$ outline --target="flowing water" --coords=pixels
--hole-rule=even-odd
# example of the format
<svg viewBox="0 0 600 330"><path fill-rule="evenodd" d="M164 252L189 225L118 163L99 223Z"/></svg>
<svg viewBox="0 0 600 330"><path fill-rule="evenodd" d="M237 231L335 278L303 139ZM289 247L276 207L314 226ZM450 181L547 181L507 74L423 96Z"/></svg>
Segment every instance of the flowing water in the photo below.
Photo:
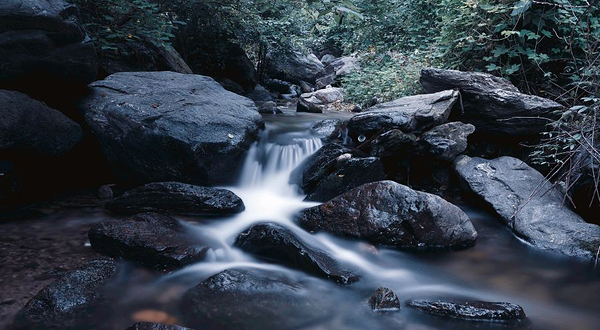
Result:
<svg viewBox="0 0 600 330"><path fill-rule="evenodd" d="M238 185L229 188L243 199L246 209L242 214L226 218L185 218L185 222L201 239L210 240L215 247L207 260L167 275L158 276L132 265L116 290L120 307L114 321L124 325L131 322L131 315L142 309L161 310L178 317L177 302L181 294L204 279L224 269L250 267L275 269L306 280L310 275L258 260L231 246L235 237L254 223L269 221L278 223L290 229L301 239L311 245L326 250L336 259L361 275L361 280L350 286L342 286L323 280L311 279L323 288L322 292L336 302L336 316L309 329L497 329L507 327L501 323L482 323L443 319L421 313L405 307L398 313L377 314L369 311L365 302L378 286L390 287L404 302L411 299L446 299L459 298L517 303L523 307L528 317L527 321L510 327L526 329L572 329L585 330L600 329L600 272L587 262L538 250L519 240L501 224L495 215L468 205L459 205L470 217L479 234L477 246L465 250L421 253L400 251L386 248L377 248L359 241L338 238L324 233L311 234L294 224L293 215L300 210L317 204L303 201L304 196L296 185L290 183L293 171L301 162L321 147L322 142L308 130L310 123L323 118L316 115L272 116L262 137L249 151ZM319 294L314 294L314 300L323 299ZM264 329L269 329L267 319Z"/></svg>

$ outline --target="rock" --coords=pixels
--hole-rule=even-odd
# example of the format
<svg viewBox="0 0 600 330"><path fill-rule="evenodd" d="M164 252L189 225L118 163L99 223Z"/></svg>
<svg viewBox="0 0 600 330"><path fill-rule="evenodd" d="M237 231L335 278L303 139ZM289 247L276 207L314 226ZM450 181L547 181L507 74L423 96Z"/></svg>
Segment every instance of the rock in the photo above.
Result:
<svg viewBox="0 0 600 330"><path fill-rule="evenodd" d="M262 102L268 102L273 101L273 98L268 90L261 85L256 85L256 86L253 91L247 94L246 96L257 103Z"/></svg>
<svg viewBox="0 0 600 330"><path fill-rule="evenodd" d="M491 160L461 156L454 160L454 167L465 187L480 197L496 211L507 225L520 237L537 247L573 256L577 256L591 259L595 258L600 242L600 226L587 223L564 204L564 195L549 182L537 171L518 159L510 157L502 157Z"/></svg>
<svg viewBox="0 0 600 330"><path fill-rule="evenodd" d="M379 104L357 114L349 120L348 125L349 135L354 139L361 135L365 135L367 138L382 130L399 129L406 133L412 133L421 132L431 127L439 125L447 121L448 117L453 106L458 99L459 92L448 90L432 94L427 94L404 97L390 102Z"/></svg>
<svg viewBox="0 0 600 330"><path fill-rule="evenodd" d="M0 4L0 64L0 88L14 89L29 93L59 92L66 96L71 93L73 85L83 87L96 79L97 71L96 52L93 44L83 28L77 7L64 0L3 0Z"/></svg>
<svg viewBox="0 0 600 330"><path fill-rule="evenodd" d="M234 245L248 253L264 259L302 270L317 276L327 278L341 284L350 284L359 280L359 276L346 269L342 266L330 255L326 252L320 249L311 247L295 236L293 232L286 228L278 224L272 223L263 223L254 225L239 235L236 239Z"/></svg>
<svg viewBox="0 0 600 330"><path fill-rule="evenodd" d="M439 301L412 301L407 303L408 306L430 314L447 317L463 319L474 321L518 321L526 318L524 311L519 305L503 302L470 301L457 303L453 302Z"/></svg>
<svg viewBox="0 0 600 330"><path fill-rule="evenodd" d="M19 184L17 174L15 170L14 166L11 162L5 161L0 160L0 205L3 205L5 201L17 195L19 190Z"/></svg>
<svg viewBox="0 0 600 330"><path fill-rule="evenodd" d="M325 202L349 190L357 187L363 184L383 180L386 178L383 166L379 159L375 157L369 157L367 158L350 158L342 162L337 164L335 171L323 178L309 194L305 199L309 201L316 201Z"/></svg>
<svg viewBox="0 0 600 330"><path fill-rule="evenodd" d="M314 87L310 84L304 81L301 81L299 85L302 94L303 93L310 93L314 91Z"/></svg>
<svg viewBox="0 0 600 330"><path fill-rule="evenodd" d="M338 84L341 78L356 70L360 70L360 66L357 58L352 56L347 56L345 57L337 58L327 65L326 66L316 79L315 86L316 89L320 89L324 88L329 85Z"/></svg>
<svg viewBox="0 0 600 330"><path fill-rule="evenodd" d="M35 155L46 156L60 156L71 150L82 139L82 130L80 126L58 111L51 108L39 101L35 100L24 94L14 91L0 90L0 138L0 151L24 152Z"/></svg>
<svg viewBox="0 0 600 330"><path fill-rule="evenodd" d="M114 195L112 188L113 184L106 184L108 185L103 185L98 188L98 190L97 194L100 199L103 200L109 201L113 199Z"/></svg>
<svg viewBox="0 0 600 330"><path fill-rule="evenodd" d="M348 153L352 153L352 149L349 148L337 143L328 143L312 155L302 164L298 167L302 170L301 188L305 191L312 191L320 181L330 173L332 172L338 158L344 154Z"/></svg>
<svg viewBox="0 0 600 330"><path fill-rule="evenodd" d="M96 224L89 230L88 235L91 245L96 251L115 257L121 257L151 267L170 270L179 268L203 260L209 248L198 240L194 235L188 234L183 225L173 218L153 213L142 213L128 219L112 220Z"/></svg>
<svg viewBox="0 0 600 330"><path fill-rule="evenodd" d="M326 141L336 138L336 132L341 133L340 127L343 125L343 121L340 119L331 118L333 119L325 119L314 123L310 128L311 133L317 136Z"/></svg>
<svg viewBox="0 0 600 330"><path fill-rule="evenodd" d="M310 231L323 231L338 235L362 239L372 243L410 249L457 248L472 246L475 242L477 234L467 215L457 207L434 195L413 190L405 186L392 181L381 181L365 184L347 192L323 204L303 210L297 218L300 225Z"/></svg>
<svg viewBox="0 0 600 330"><path fill-rule="evenodd" d="M216 74L216 77L220 77L232 80L241 86L245 94L254 90L258 82L258 74L252 61L250 60L242 47L236 44L231 44L227 53L226 58L224 58L224 64L223 71ZM211 61L215 61L214 57Z"/></svg>
<svg viewBox="0 0 600 330"><path fill-rule="evenodd" d="M114 213L129 215L146 212L154 212L165 214L208 215L222 215L233 214L242 212L245 208L243 201L231 191L224 189L197 186L176 182L156 182L143 185L127 192L106 204L106 208Z"/></svg>
<svg viewBox="0 0 600 330"><path fill-rule="evenodd" d="M400 310L401 306L400 301L398 297L391 289L384 287L379 287L375 292L370 298L368 302L369 305L373 311L396 311Z"/></svg>
<svg viewBox="0 0 600 330"><path fill-rule="evenodd" d="M292 83L285 81L277 79L267 79L265 82L265 86L268 90L282 94L291 94L292 92Z"/></svg>
<svg viewBox="0 0 600 330"><path fill-rule="evenodd" d="M600 163L597 158L597 150L600 150L600 143L597 138L589 140L594 142L593 148L590 144L581 144L574 152L574 156L571 162L572 166L569 169L569 173L566 179L569 184L567 190L578 214L582 216L586 221L600 225L600 218L597 213L600 208L600 196L595 188L598 181L598 173L600 173Z"/></svg>
<svg viewBox="0 0 600 330"><path fill-rule="evenodd" d="M457 89L461 91L464 113L460 116L460 120L475 125L478 131L496 135L515 135L520 136L537 134L544 131L554 111L563 110L563 106L553 101L537 96L529 95L520 93L517 88L508 81L485 73L467 72L427 68L422 70L420 81L427 92L436 92L449 89Z"/></svg>
<svg viewBox="0 0 600 330"><path fill-rule="evenodd" d="M268 63L266 68L266 72L269 77L279 79L297 84L303 81L314 84L318 75L324 68L322 64L315 55L311 54L305 55L300 52L295 51L286 53L270 54L268 56Z"/></svg>
<svg viewBox="0 0 600 330"><path fill-rule="evenodd" d="M125 330L194 330L192 329L183 327L175 325L167 325L154 323L144 322L140 322L132 325Z"/></svg>
<svg viewBox="0 0 600 330"><path fill-rule="evenodd" d="M327 54L323 55L320 61L322 62L322 64L326 65L326 66L337 59L337 57L331 54Z"/></svg>
<svg viewBox="0 0 600 330"><path fill-rule="evenodd" d="M44 288L29 301L16 315L11 329L54 329L58 330L69 329L81 329L90 328L90 317L101 315L107 317L111 314L107 310L105 298L101 295L102 288L117 274L117 263L111 260L94 260L73 271L68 272L62 277Z"/></svg>
<svg viewBox="0 0 600 330"><path fill-rule="evenodd" d="M446 161L451 161L466 150L467 146L467 137L475 131L475 127L470 124L465 124L461 122L451 122L437 126L421 135L419 141L425 155Z"/></svg>
<svg viewBox="0 0 600 330"><path fill-rule="evenodd" d="M226 91L211 78L198 75L188 75L170 72L140 72L136 73L117 73L90 85L91 92L82 105L86 121L101 144L102 149L114 171L124 179L135 182L179 181L204 185L231 183L235 178L249 147L256 139L264 123L253 102L246 98Z"/></svg>
<svg viewBox="0 0 600 330"><path fill-rule="evenodd" d="M310 93L306 93L301 95L298 102L297 109L298 112L306 112L321 113L325 110L329 110L334 103L338 103L342 101L344 97L344 92L343 88L327 88Z"/></svg>
<svg viewBox="0 0 600 330"><path fill-rule="evenodd" d="M372 156L383 157L398 157L407 156L416 149L417 143L417 139L415 135L411 133L405 133L398 129L393 129L381 134L371 141L369 145L370 149L370 153Z"/></svg>
<svg viewBox="0 0 600 330"><path fill-rule="evenodd" d="M259 113L264 114L282 114L283 112L278 108L276 103L272 101L268 101L270 102L263 102L258 108Z"/></svg>
<svg viewBox="0 0 600 330"><path fill-rule="evenodd" d="M240 95L244 95L245 93L244 89L241 85L234 81L230 79L226 78L218 78L217 82L226 90L234 93Z"/></svg>
<svg viewBox="0 0 600 330"><path fill-rule="evenodd" d="M271 271L256 269L230 269L214 275L188 291L184 296L180 305L186 323L198 330L209 329L237 329L260 330L265 329L265 320L268 320L269 328L276 329L301 329L306 328L310 325L318 324L335 315L332 304L323 291L315 296L311 297L309 289L305 285L282 274Z"/></svg>

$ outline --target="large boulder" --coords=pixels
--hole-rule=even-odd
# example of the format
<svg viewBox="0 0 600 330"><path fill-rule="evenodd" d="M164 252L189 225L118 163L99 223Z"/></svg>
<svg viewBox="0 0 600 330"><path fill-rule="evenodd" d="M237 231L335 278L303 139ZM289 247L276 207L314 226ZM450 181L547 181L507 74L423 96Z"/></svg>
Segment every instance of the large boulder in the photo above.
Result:
<svg viewBox="0 0 600 330"><path fill-rule="evenodd" d="M96 52L93 44L82 27L77 7L65 0L2 0L0 4L0 64L0 88L17 89L28 93L32 92L38 94L42 91L50 93L58 92L67 95L72 92L71 86L84 86L96 79L97 73Z"/></svg>
<svg viewBox="0 0 600 330"><path fill-rule="evenodd" d="M266 72L269 77L284 80L299 85L303 81L314 84L319 73L323 70L324 66L314 54L305 55L300 52L295 51L293 52L287 52L271 54L268 55L268 64L266 68Z"/></svg>
<svg viewBox="0 0 600 330"><path fill-rule="evenodd" d="M499 321L519 321L525 319L526 316L522 308L518 305L510 303L502 302L469 301L461 302L433 301L415 300L407 303L408 306L430 314L446 317L463 319L473 321L486 321L490 322Z"/></svg>
<svg viewBox="0 0 600 330"><path fill-rule="evenodd" d="M155 212L165 214L212 215L220 215L233 214L241 212L245 209L243 202L239 197L229 190L223 189L197 186L176 182L157 182L141 186L127 192L106 204L106 208L112 212L127 215L146 212Z"/></svg>
<svg viewBox="0 0 600 330"><path fill-rule="evenodd" d="M325 110L329 110L335 104L339 104L343 99L345 94L343 88L339 88L331 87L333 88L322 89L314 92L301 94L297 106L297 112L304 112L321 113Z"/></svg>
<svg viewBox="0 0 600 330"><path fill-rule="evenodd" d="M405 97L389 102L376 105L356 115L349 120L347 127L350 136L354 139L361 135L368 137L382 130L399 129L406 133L422 132L427 129L441 124L446 122L455 103L458 99L459 93L451 90L447 90L436 93L417 95Z"/></svg>
<svg viewBox="0 0 600 330"><path fill-rule="evenodd" d="M300 225L310 231L323 231L338 235L352 237L383 245L412 249L457 248L472 246L475 242L477 234L467 215L457 207L435 195L417 191L392 181L380 181L362 185L323 204L303 210L297 218Z"/></svg>
<svg viewBox="0 0 600 330"><path fill-rule="evenodd" d="M544 131L554 111L563 110L563 106L553 101L538 96L523 94L507 80L484 73L426 68L421 71L420 83L429 92L436 92L449 89L456 89L460 91L462 98L461 121L474 124L478 131L496 135L506 134L519 136L526 135L533 135Z"/></svg>
<svg viewBox="0 0 600 330"><path fill-rule="evenodd" d="M329 254L323 250L309 246L307 243L301 240L290 230L278 224L272 223L261 223L253 226L240 234L235 241L234 245L248 253L255 255L255 256L296 268L321 277L328 278L341 284L350 284L358 280L359 276L346 269L342 266Z"/></svg>
<svg viewBox="0 0 600 330"><path fill-rule="evenodd" d="M117 273L117 263L111 260L94 260L73 271L68 272L62 277L44 288L29 301L16 315L11 329L19 330L44 329L56 330L94 328L89 324L94 324L89 318L93 316L98 317L110 317L110 311L106 307L105 298L102 294L102 289Z"/></svg>
<svg viewBox="0 0 600 330"><path fill-rule="evenodd" d="M88 235L91 245L96 251L115 257L121 257L151 267L169 270L176 269L203 260L210 248L203 243L192 233L188 233L185 227L175 219L154 213L142 213L128 219L112 220L96 224L89 230Z"/></svg>
<svg viewBox="0 0 600 330"><path fill-rule="evenodd" d="M480 197L496 211L507 225L520 237L537 247L573 256L577 256L594 259L600 245L600 226L593 224L587 223L565 205L565 198L563 194L545 179L543 175L520 160L512 157L502 157L491 160L461 156L454 160L454 167L465 187Z"/></svg>
<svg viewBox="0 0 600 330"><path fill-rule="evenodd" d="M91 92L82 105L86 121L99 141L105 155L116 173L126 180L143 183L158 181L178 181L204 185L210 185L233 182L249 147L257 138L264 123L253 102L246 98L227 91L209 77L168 72L139 72L135 73L117 73L90 85Z"/></svg>
<svg viewBox="0 0 600 330"><path fill-rule="evenodd" d="M180 305L186 324L193 327L197 330L227 329L237 329L260 330L265 329L265 321L272 329L302 329L323 322L334 315L331 301L327 298L326 291L311 295L311 288L298 281L277 272L257 269L230 269L217 274L207 279L188 291L184 296Z"/></svg>
<svg viewBox="0 0 600 330"><path fill-rule="evenodd" d="M36 155L58 156L67 153L82 139L82 130L80 126L58 111L51 108L39 101L35 100L24 94L14 91L0 90L0 136L0 151L24 152Z"/></svg>
<svg viewBox="0 0 600 330"><path fill-rule="evenodd" d="M334 170L336 166L347 157L340 157L347 154L350 156L353 151L349 148L338 143L328 143L304 161L295 171L301 172L301 181L300 186L305 192L309 192L313 190L319 182Z"/></svg>
<svg viewBox="0 0 600 330"><path fill-rule="evenodd" d="M419 141L422 148L422 153L444 161L451 161L467 149L467 137L475 131L475 127L470 124L465 124L461 122L451 122L437 126L421 135Z"/></svg>

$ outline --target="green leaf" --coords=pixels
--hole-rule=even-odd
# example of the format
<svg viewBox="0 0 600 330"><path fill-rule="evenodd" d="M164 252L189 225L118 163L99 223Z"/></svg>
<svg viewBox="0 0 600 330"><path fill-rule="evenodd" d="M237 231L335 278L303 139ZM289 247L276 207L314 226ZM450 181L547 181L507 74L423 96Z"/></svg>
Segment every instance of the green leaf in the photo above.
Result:
<svg viewBox="0 0 600 330"><path fill-rule="evenodd" d="M511 16L517 16L521 15L531 7L532 3L532 1L530 0L520 0L515 6L513 9L512 13L511 11Z"/></svg>

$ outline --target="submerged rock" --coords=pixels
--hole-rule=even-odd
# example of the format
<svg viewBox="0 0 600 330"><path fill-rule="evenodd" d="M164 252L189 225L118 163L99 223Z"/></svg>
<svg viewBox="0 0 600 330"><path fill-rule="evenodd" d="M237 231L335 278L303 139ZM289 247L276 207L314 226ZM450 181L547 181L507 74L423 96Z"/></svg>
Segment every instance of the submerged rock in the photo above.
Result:
<svg viewBox="0 0 600 330"><path fill-rule="evenodd" d="M395 311L400 310L401 306L400 301L398 297L391 289L384 287L379 287L376 291L370 298L368 302L370 308L374 311Z"/></svg>
<svg viewBox="0 0 600 330"><path fill-rule="evenodd" d="M461 121L473 124L479 132L484 132L499 135L532 135L544 131L554 111L563 110L563 106L553 101L538 96L523 94L507 80L484 73L426 68L421 71L420 83L430 93L450 89L458 89L462 97Z"/></svg>
<svg viewBox="0 0 600 330"><path fill-rule="evenodd" d="M91 245L96 251L115 257L121 257L151 267L162 269L176 269L203 260L206 254L210 248L186 231L183 225L173 218L153 213L142 213L126 219L106 221L95 225L89 230L88 235Z"/></svg>
<svg viewBox="0 0 600 330"><path fill-rule="evenodd" d="M442 316L477 321L516 321L525 319L526 316L523 310L519 305L503 302L489 302L479 301L463 302L459 303L442 301L411 301L406 305L427 313Z"/></svg>
<svg viewBox="0 0 600 330"><path fill-rule="evenodd" d="M341 284L350 284L359 280L359 276L346 269L342 266L330 255L324 251L310 246L295 236L293 232L286 228L280 225L272 223L256 224L240 234L235 241L234 245L247 252L256 256L302 270L320 277L329 278Z"/></svg>
<svg viewBox="0 0 600 330"><path fill-rule="evenodd" d="M467 137L475 131L475 127L470 124L466 124L459 122L451 122L437 126L430 130L424 133L420 137L420 143L425 154L444 161L451 161L466 150L467 146Z"/></svg>
<svg viewBox="0 0 600 330"><path fill-rule="evenodd" d="M141 183L167 181L178 181L206 185L229 183L234 180L248 148L257 138L264 123L253 102L246 98L227 91L211 78L198 75L181 74L172 72L139 72L135 73L117 73L90 85L91 93L82 104L86 121L99 141L105 155L115 171L122 179Z"/></svg>
<svg viewBox="0 0 600 330"><path fill-rule="evenodd" d="M176 182L155 182L138 187L125 193L106 204L106 208L112 212L127 215L146 212L152 212L172 214L207 215L220 215L233 214L241 212L245 209L243 201L231 191L224 189L197 186Z"/></svg>
<svg viewBox="0 0 600 330"><path fill-rule="evenodd" d="M401 98L393 101L376 105L356 115L350 119L347 126L351 137L355 139L362 134L368 137L382 130L399 129L406 133L421 132L429 128L446 122L453 106L458 99L459 95L457 91L447 90L436 93L410 96Z"/></svg>
<svg viewBox="0 0 600 330"><path fill-rule="evenodd" d="M175 325L167 325L155 323L144 322L140 322L132 325L125 330L194 330L192 329L183 327Z"/></svg>
<svg viewBox="0 0 600 330"><path fill-rule="evenodd" d="M11 329L19 330L44 329L60 330L71 329L85 329L94 328L90 324L90 317L102 314L107 318L110 314L106 308L105 299L102 295L102 288L117 274L117 263L112 260L94 260L84 265L80 268L69 272L59 279L44 288L29 301L16 315Z"/></svg>
<svg viewBox="0 0 600 330"><path fill-rule="evenodd" d="M477 234L467 215L457 207L435 195L417 191L392 181L380 181L362 185L339 196L325 203L302 211L297 218L300 225L310 231L323 231L338 235L363 239L373 243L411 249L452 248L460 248L474 245Z"/></svg>
<svg viewBox="0 0 600 330"><path fill-rule="evenodd" d="M310 289L303 284L277 272L257 269L230 269L214 275L188 291L184 296L180 305L186 323L198 330L209 329L238 329L261 330L265 328L265 321L272 329L301 329L324 321L335 314L331 301L327 297L326 292L321 291L318 295L310 296Z"/></svg>
<svg viewBox="0 0 600 330"><path fill-rule="evenodd" d="M586 222L566 206L564 196L561 192L545 179L543 175L520 160L512 157L502 157L491 160L461 156L454 161L454 167L465 187L480 197L494 209L508 226L520 237L537 247L573 256L577 256L594 259L600 245L600 226Z"/></svg>
<svg viewBox="0 0 600 330"><path fill-rule="evenodd" d="M51 108L39 101L35 100L24 94L16 91L0 90L0 151L5 150L9 151L24 152L36 155L58 156L67 153L82 139L82 130L80 126L58 111Z"/></svg>
<svg viewBox="0 0 600 330"><path fill-rule="evenodd" d="M307 195L306 200L313 201L327 201L349 190L357 187L363 184L382 180L386 178L383 166L379 159L375 157L368 157L366 158L351 158L342 160L335 166L336 170L320 180L314 189Z"/></svg>

